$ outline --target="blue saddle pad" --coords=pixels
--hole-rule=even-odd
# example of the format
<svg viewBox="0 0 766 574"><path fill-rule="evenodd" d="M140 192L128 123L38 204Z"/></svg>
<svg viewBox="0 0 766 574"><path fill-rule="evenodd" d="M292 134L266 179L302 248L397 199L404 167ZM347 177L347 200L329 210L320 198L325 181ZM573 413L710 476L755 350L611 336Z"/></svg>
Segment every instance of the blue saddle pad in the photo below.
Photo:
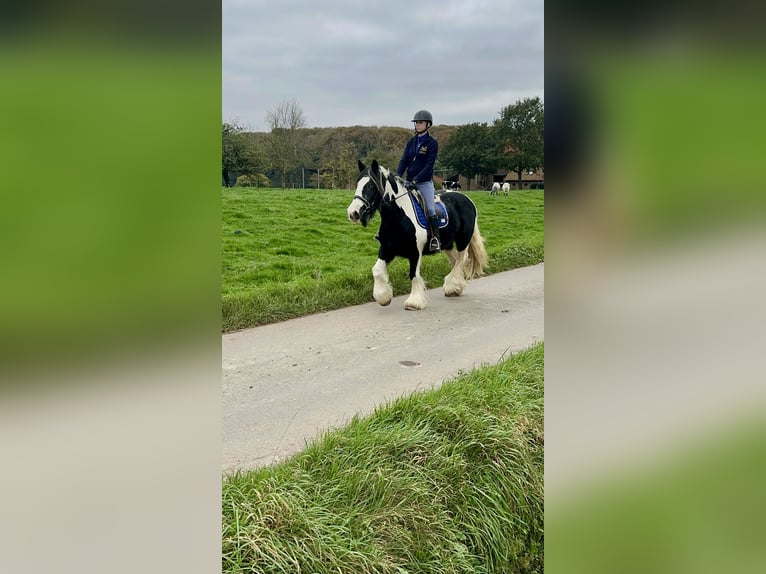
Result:
<svg viewBox="0 0 766 574"><path fill-rule="evenodd" d="M428 229L429 225L427 217L425 214L423 209L420 204L411 192L409 196L414 207L418 222L423 228ZM448 223L448 216L445 205L440 202L435 202L436 214L438 217L440 229L446 227Z"/></svg>

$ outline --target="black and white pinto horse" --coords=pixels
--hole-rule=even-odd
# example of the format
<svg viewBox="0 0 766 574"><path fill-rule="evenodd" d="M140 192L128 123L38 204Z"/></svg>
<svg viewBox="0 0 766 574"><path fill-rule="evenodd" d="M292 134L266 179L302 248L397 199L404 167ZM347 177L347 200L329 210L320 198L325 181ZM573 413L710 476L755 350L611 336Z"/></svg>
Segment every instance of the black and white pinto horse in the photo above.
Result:
<svg viewBox="0 0 766 574"><path fill-rule="evenodd" d="M431 254L427 247L428 231L420 222L411 194L407 189L403 180L373 160L369 169L360 161L355 195L347 210L349 220L354 223L360 222L365 228L377 210L381 216L381 225L378 237L380 244L377 261L372 270L374 282L373 295L376 302L383 306L389 305L393 297L393 291L388 274L388 265L398 256L409 260L409 274L412 286L410 295L405 301L405 310L424 310L428 304L425 284L420 272L423 254ZM449 259L452 269L444 279L443 288L445 296L460 296L469 280L483 275L488 262L483 240L478 227L476 207L468 197L458 192L446 192L436 196L436 203L441 202L447 210L447 225L440 228L441 247Z"/></svg>

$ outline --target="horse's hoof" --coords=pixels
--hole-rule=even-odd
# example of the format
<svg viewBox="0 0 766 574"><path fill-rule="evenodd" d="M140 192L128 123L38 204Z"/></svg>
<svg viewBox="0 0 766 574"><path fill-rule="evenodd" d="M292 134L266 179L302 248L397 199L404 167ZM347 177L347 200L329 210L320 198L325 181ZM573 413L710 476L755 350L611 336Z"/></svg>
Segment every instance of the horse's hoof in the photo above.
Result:
<svg viewBox="0 0 766 574"><path fill-rule="evenodd" d="M375 301L381 306L389 306L392 300L392 296L382 296L380 297L374 297Z"/></svg>

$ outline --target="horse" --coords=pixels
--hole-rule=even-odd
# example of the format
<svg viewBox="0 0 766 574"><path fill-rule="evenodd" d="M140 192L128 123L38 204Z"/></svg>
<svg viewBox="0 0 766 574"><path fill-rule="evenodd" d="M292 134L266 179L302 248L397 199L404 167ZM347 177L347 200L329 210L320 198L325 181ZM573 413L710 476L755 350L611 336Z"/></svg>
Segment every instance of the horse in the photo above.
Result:
<svg viewBox="0 0 766 574"><path fill-rule="evenodd" d="M510 183L508 182L504 182L502 185L502 190L505 196L509 195L510 187Z"/></svg>
<svg viewBox="0 0 766 574"><path fill-rule="evenodd" d="M393 297L393 289L389 281L388 266L398 256L409 260L409 275L411 282L411 292L404 304L406 310L422 310L428 306L425 284L420 272L423 255L433 254L428 250L428 231L424 216L420 222L418 210L422 210L403 180L374 160L369 168L358 161L359 172L354 196L347 209L348 220L366 227L376 212L380 212L381 224L377 238L380 243L377 260L372 269L374 283L373 296L376 302L382 306L390 305ZM441 246L451 265L451 272L444 278L443 290L446 297L460 296L469 280L484 275L484 269L488 264L488 258L478 224L476 207L468 197L459 192L445 192L436 196L437 212L444 225L440 225Z"/></svg>
<svg viewBox="0 0 766 574"><path fill-rule="evenodd" d="M501 186L499 182L494 182L490 191L490 195L497 195L501 188Z"/></svg>

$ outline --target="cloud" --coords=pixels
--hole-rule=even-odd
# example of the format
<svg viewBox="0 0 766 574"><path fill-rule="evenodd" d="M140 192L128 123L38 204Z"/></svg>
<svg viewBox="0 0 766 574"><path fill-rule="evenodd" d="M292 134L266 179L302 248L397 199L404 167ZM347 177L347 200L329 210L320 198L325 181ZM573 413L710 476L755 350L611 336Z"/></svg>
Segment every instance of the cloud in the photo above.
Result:
<svg viewBox="0 0 766 574"><path fill-rule="evenodd" d="M396 125L409 127L412 112L421 108L431 109L439 123L459 124L493 120L501 109L521 97L543 96L543 2L539 0L477 0L442 2L423 0L416 5L402 0L368 6L344 0L334 0L314 5L287 0L268 10L264 2L223 1L223 120L237 118L254 129L265 129L263 117L285 99L295 99L302 108L309 126Z"/></svg>

